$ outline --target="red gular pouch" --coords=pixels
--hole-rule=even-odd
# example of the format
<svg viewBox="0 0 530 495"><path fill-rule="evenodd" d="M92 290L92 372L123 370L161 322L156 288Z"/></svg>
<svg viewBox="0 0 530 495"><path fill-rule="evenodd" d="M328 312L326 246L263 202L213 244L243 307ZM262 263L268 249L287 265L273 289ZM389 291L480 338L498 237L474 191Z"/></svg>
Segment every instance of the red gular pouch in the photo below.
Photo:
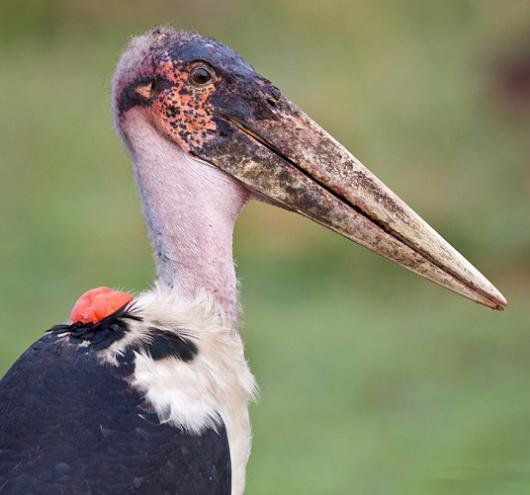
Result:
<svg viewBox="0 0 530 495"><path fill-rule="evenodd" d="M72 323L97 323L118 310L134 299L132 295L126 292L119 291L106 287L99 287L89 290L81 295L74 305L70 314L70 319Z"/></svg>

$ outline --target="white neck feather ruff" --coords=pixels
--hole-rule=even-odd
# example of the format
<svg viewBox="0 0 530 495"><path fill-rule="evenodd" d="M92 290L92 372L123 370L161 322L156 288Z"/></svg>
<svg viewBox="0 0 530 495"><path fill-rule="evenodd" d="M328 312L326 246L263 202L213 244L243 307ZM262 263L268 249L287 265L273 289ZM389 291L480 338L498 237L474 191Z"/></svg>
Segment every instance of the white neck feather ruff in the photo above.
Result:
<svg viewBox="0 0 530 495"><path fill-rule="evenodd" d="M135 298L130 311L141 317L141 321L131 321L126 336L113 344L102 353L103 360L112 365L117 365L119 356L124 354L127 348L139 342L149 342L155 329L173 333L195 344L198 353L188 362L171 356L156 360L146 352L135 351L134 371L130 384L140 392L162 421L198 434L206 427L215 427L221 419L225 424L230 448L232 471L232 495L242 494L244 490L245 470L251 448L251 435L248 411L248 403L256 397L257 390L256 383L245 358L243 344L238 332L228 326L221 310L211 297L204 293L191 300L183 299L177 290L156 285L152 290L140 294Z"/></svg>

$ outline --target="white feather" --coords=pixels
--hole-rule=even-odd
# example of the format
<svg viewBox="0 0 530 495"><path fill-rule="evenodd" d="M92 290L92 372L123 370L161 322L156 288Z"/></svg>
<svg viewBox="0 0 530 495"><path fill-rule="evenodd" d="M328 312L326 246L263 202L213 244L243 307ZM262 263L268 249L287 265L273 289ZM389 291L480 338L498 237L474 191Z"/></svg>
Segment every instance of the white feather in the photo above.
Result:
<svg viewBox="0 0 530 495"><path fill-rule="evenodd" d="M157 286L152 290L141 294L134 300L134 313L142 317L142 321L133 321L129 323L130 330L123 339L116 342L103 353L106 362L116 365L118 355L124 353L127 347L139 341L148 341L151 326L172 332L193 341L198 346L198 352L193 360L186 362L173 357L155 361L148 353L135 353L135 366L131 385L141 392L159 416L160 420L195 433L200 433L205 427L215 428L221 418L226 428L230 449L232 472L232 495L241 495L244 490L246 466L251 449L251 432L248 411L248 403L256 397L257 387L244 355L244 347L238 332L230 328L214 300L203 292L190 302L175 291L163 286Z"/></svg>

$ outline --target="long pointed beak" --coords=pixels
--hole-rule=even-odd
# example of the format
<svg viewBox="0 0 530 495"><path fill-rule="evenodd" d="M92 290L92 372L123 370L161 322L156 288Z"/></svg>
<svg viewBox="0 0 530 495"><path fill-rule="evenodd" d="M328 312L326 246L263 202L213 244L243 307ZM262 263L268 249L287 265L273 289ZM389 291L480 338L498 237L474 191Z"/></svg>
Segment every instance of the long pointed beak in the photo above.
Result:
<svg viewBox="0 0 530 495"><path fill-rule="evenodd" d="M414 272L440 285L488 307L500 310L508 303L502 294L472 265L346 149L291 102L282 97L272 108L272 113L262 119L218 113L218 124L224 126L227 139L221 149L217 145L214 153L209 153L208 160L235 177L250 188L287 209L298 212Z"/></svg>

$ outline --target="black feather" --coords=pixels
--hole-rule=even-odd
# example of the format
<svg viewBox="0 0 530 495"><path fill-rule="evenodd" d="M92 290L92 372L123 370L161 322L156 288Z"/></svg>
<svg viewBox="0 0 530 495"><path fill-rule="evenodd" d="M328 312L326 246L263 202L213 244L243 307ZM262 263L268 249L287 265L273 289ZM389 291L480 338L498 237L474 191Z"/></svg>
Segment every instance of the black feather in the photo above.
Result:
<svg viewBox="0 0 530 495"><path fill-rule="evenodd" d="M22 495L89 494L110 495L122 493L142 495L168 494L177 495L229 495L231 490L230 456L225 427L221 420L216 429L207 428L198 436L159 421L155 413L144 400L142 395L128 384L135 354L130 350L118 358L119 366L102 365L96 353L71 345L53 331L46 334L22 355L0 382L0 493L7 495ZM164 334L165 346L170 339Z"/></svg>
<svg viewBox="0 0 530 495"><path fill-rule="evenodd" d="M142 321L142 318L136 314L130 304L126 304L113 313L98 322L92 323L88 323L76 322L72 324L63 324L55 325L46 332L58 335L59 334L67 333L71 341L88 342L90 347L94 350L103 350L122 338L128 330L128 321L132 320L137 321Z"/></svg>
<svg viewBox="0 0 530 495"><path fill-rule="evenodd" d="M150 327L151 342L144 344L144 346L154 360L160 360L169 357L174 357L183 361L188 362L194 359L198 352L198 348L196 344L189 339L182 336L177 333L164 330L153 327Z"/></svg>

